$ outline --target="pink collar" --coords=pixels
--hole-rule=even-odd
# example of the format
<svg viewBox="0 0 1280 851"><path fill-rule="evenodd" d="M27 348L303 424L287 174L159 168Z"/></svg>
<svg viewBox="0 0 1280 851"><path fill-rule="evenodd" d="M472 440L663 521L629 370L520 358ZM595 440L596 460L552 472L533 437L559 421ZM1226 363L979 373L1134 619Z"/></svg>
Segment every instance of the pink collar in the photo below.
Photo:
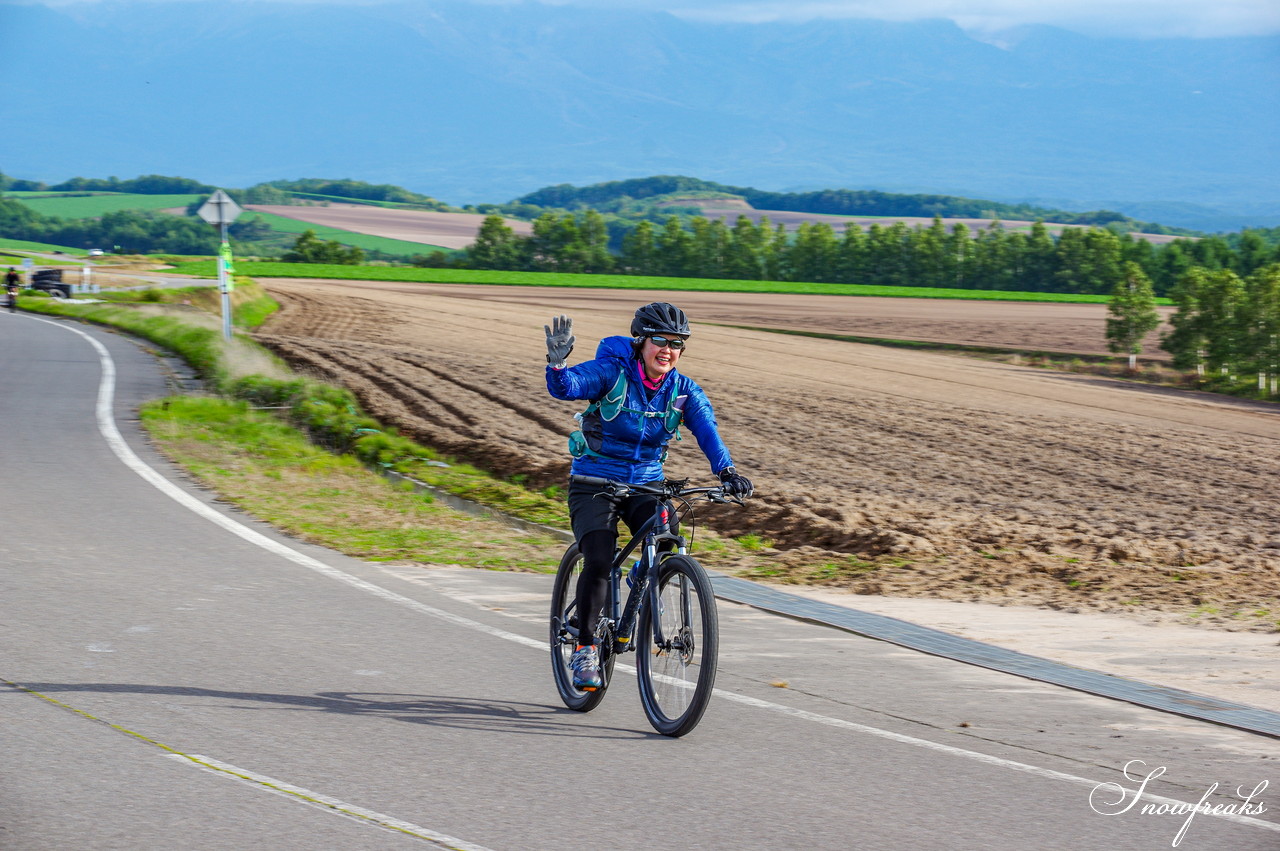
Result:
<svg viewBox="0 0 1280 851"><path fill-rule="evenodd" d="M650 380L644 370L641 360L637 359L635 362L639 376L644 386L650 390L657 390L661 385L663 381L669 373L661 375L657 380Z"/></svg>

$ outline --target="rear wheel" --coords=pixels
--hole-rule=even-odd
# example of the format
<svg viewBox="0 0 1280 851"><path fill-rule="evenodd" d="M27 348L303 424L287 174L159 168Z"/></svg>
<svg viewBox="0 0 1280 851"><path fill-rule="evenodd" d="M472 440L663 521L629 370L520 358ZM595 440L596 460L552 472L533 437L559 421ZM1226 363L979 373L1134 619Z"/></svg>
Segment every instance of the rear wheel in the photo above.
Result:
<svg viewBox="0 0 1280 851"><path fill-rule="evenodd" d="M673 555L662 562L658 580L658 619L661 629L661 641L655 636L650 597L646 596L639 616L637 650L638 679L642 704L649 721L659 733L674 737L684 736L698 724L709 703L713 691L718 655L718 622L711 582L698 562L687 556Z"/></svg>
<svg viewBox="0 0 1280 851"><path fill-rule="evenodd" d="M569 709L585 712L594 709L603 698L610 682L616 658L612 651L612 631L602 618L596 635L601 658L602 687L594 691L583 691L574 687L569 662L577 643L575 632L570 631L577 624L576 593L578 579L582 571L583 559L576 543L567 548L559 567L553 588L550 621L550 638L551 660L555 682L561 699Z"/></svg>

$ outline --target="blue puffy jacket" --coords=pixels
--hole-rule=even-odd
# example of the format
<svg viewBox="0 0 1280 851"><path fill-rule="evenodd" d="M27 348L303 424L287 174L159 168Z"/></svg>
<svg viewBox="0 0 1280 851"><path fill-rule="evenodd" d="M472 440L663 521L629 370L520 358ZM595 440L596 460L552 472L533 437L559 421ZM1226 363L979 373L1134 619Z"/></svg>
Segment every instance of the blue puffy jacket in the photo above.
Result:
<svg viewBox="0 0 1280 851"><path fill-rule="evenodd" d="M672 368L656 391L648 391L641 382L637 358L633 354L631 337L613 336L600 341L594 360L559 370L546 368L547 387L553 397L565 400L599 400L614 386L623 370L627 371L627 394L623 410L612 420L606 421L597 414L584 418L583 431L592 450L599 455L587 454L574 459L571 473L609 478L635 483L659 480L663 477L662 459L666 445L673 435L661 416L645 416L634 411L665 413L673 407L681 409L683 422L693 434L715 473L733 464L728 451L720 437L712 407L704 392L695 382Z"/></svg>

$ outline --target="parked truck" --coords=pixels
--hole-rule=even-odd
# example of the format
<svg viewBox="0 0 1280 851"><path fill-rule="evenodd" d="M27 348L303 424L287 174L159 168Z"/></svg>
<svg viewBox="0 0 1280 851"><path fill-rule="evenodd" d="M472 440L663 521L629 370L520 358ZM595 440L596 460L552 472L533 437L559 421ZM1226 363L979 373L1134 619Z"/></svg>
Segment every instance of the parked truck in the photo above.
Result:
<svg viewBox="0 0 1280 851"><path fill-rule="evenodd" d="M52 297L65 298L69 296L71 289L69 285L63 283L62 279L63 269L41 269L33 272L29 288L46 292Z"/></svg>

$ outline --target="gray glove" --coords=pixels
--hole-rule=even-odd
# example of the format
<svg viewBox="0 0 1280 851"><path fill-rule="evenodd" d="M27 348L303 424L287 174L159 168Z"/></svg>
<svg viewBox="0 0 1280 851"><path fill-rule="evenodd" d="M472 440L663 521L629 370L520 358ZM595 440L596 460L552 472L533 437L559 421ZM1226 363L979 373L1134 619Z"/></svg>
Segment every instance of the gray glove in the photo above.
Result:
<svg viewBox="0 0 1280 851"><path fill-rule="evenodd" d="M567 358L573 349L576 339L572 334L572 319L566 315L561 315L552 319L552 326L544 326L548 351L547 358L547 363L556 368L563 368L566 364Z"/></svg>

